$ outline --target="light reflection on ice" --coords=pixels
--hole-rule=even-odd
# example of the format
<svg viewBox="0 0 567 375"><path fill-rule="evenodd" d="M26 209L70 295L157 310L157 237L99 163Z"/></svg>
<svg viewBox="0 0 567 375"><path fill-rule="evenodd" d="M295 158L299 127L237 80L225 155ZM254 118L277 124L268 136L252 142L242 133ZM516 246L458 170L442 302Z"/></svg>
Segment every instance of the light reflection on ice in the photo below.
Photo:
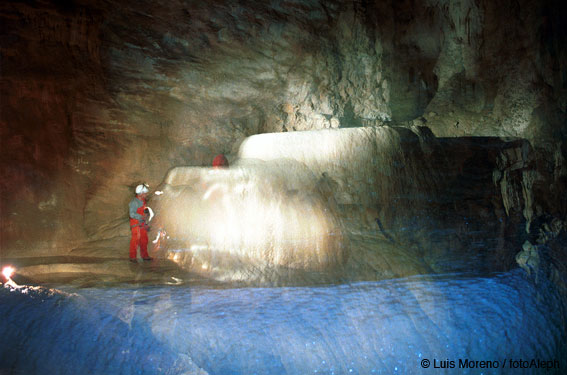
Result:
<svg viewBox="0 0 567 375"><path fill-rule="evenodd" d="M108 359L97 368L107 374L122 373L133 359L145 364L148 358L152 360L154 373L183 373L199 367L211 374L319 374L422 373L419 363L422 359L455 360L462 358L477 360L501 360L508 358L560 359L565 357L565 336L558 296L544 288L537 290L520 270L488 277L465 277L457 275L446 277L421 276L395 280L314 287L212 289L204 287L170 286L138 288L118 288L62 289L78 293L80 298L34 291L26 297L1 291L0 315L7 318L0 323L0 334L21 349L2 360L0 370L15 363L25 369L35 364L50 364L62 374L76 373L77 356L86 353ZM6 344L0 344L0 352L6 351ZM128 355L116 353L128 349ZM33 296L41 295L41 303ZM58 351L58 346L70 351ZM490 373L502 373L501 369Z"/></svg>

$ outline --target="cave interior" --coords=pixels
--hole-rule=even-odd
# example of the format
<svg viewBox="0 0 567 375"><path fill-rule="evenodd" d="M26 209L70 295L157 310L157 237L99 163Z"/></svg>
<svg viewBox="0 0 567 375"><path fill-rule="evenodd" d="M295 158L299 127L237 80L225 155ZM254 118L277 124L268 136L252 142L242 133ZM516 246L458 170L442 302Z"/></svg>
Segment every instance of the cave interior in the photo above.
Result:
<svg viewBox="0 0 567 375"><path fill-rule="evenodd" d="M559 0L270 0L173 1L11 0L0 3L0 266L6 270L1 280L0 374L82 373L277 374L421 373L424 357L434 366L460 366L459 360L495 361L501 374L517 367L503 361L515 355L526 374L538 372L521 361L540 360L559 374L567 353L567 4ZM127 262L130 233L128 205L138 184L150 185L148 204L156 212L149 230L151 262ZM229 166L212 169L213 159L224 154Z"/></svg>

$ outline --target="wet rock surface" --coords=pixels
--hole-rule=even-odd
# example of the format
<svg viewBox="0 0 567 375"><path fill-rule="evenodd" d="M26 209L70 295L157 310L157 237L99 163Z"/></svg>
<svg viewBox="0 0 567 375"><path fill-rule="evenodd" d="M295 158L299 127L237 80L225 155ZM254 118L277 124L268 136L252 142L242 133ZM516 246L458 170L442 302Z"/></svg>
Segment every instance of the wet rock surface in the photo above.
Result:
<svg viewBox="0 0 567 375"><path fill-rule="evenodd" d="M195 283L214 286L215 284L184 271L173 262L166 260L154 260L150 262L139 260L132 262L126 259L62 256L49 256L51 257L3 258L0 264L0 268L9 265L15 268L16 272L12 277L13 281L21 285L36 285L47 286L64 284L82 288L97 287L114 287L128 285L146 286L151 285L177 285Z"/></svg>

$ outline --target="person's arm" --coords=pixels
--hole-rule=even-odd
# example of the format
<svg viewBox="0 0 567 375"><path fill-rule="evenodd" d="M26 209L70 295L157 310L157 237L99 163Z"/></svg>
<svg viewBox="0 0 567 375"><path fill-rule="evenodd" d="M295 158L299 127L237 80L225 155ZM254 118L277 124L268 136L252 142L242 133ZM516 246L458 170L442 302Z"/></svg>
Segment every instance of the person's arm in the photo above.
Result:
<svg viewBox="0 0 567 375"><path fill-rule="evenodd" d="M137 209L142 206L142 202L139 202L136 198L129 203L129 217L133 219L139 220L140 222L144 220L143 216L137 213Z"/></svg>

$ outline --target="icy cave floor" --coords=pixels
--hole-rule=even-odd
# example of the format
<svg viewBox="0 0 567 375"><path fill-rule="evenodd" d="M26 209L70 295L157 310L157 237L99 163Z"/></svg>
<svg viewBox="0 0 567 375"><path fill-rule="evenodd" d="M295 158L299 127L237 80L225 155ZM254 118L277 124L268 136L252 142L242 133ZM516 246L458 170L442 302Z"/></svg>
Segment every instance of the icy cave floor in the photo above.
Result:
<svg viewBox="0 0 567 375"><path fill-rule="evenodd" d="M488 246L477 242L472 245L464 252L462 245L458 251L440 246L433 251L428 251L417 245L398 244L378 230L366 231L357 230L349 233L349 258L342 270L330 272L316 272L285 270L275 270L273 274L286 273L286 278L263 281L218 281L185 269L169 258L167 251L150 250L153 260L144 262L139 256L135 263L128 260L127 238L120 238L116 244L103 250L92 248L93 256L55 256L8 258L0 258L0 267L14 266L17 270L13 278L18 284L50 286L67 285L80 288L124 286L165 285L180 285L184 284L220 288L255 286L267 287L341 284L353 282L386 280L416 275L429 276L449 274L457 274L473 276L485 276L497 272L506 271L506 267L496 267L489 261L492 249ZM454 231L447 229L443 236L455 236ZM88 253L88 247L84 247L81 252ZM496 240L487 240L486 243L491 244ZM114 258L107 255L114 254Z"/></svg>
<svg viewBox="0 0 567 375"><path fill-rule="evenodd" d="M460 359L497 361L499 367L488 372L479 368L456 369L463 373L525 374L540 373L541 369L514 369L503 362L512 359L559 361L566 352L564 304L552 284L541 282L537 284L520 268L495 273L486 263L490 248L472 247L467 254L440 249L426 257L419 246L400 246L379 231L352 231L350 235L351 256L342 276L299 273L293 281L256 284L214 281L184 270L166 257L132 263L127 259L127 249L115 250L122 258L57 257L2 259L2 265L11 264L18 270L14 278L19 287L4 286L0 291L0 314L5 317L0 325L1 346L0 374L73 374L77 373L110 374L362 374L423 374L422 360L456 361ZM434 369L435 373L451 373L454 369Z"/></svg>
<svg viewBox="0 0 567 375"><path fill-rule="evenodd" d="M481 277L459 274L416 276L387 280L322 286L263 288L213 288L204 284L166 285L177 281L166 270L170 265L163 263L152 269L152 264L138 266L145 278L137 280L138 285L108 285L101 279L90 287L76 287L79 277L70 283L52 283L50 287L2 287L0 312L5 318L0 326L2 336L0 370L10 374L70 374L74 373L113 374L388 374L423 374L422 360L467 360L498 361L498 368L488 372L477 368L460 369L460 373L533 374L542 369L517 370L503 363L511 359L536 359L548 361L564 358L565 338L560 310L561 302L551 288L534 285L521 269Z"/></svg>

